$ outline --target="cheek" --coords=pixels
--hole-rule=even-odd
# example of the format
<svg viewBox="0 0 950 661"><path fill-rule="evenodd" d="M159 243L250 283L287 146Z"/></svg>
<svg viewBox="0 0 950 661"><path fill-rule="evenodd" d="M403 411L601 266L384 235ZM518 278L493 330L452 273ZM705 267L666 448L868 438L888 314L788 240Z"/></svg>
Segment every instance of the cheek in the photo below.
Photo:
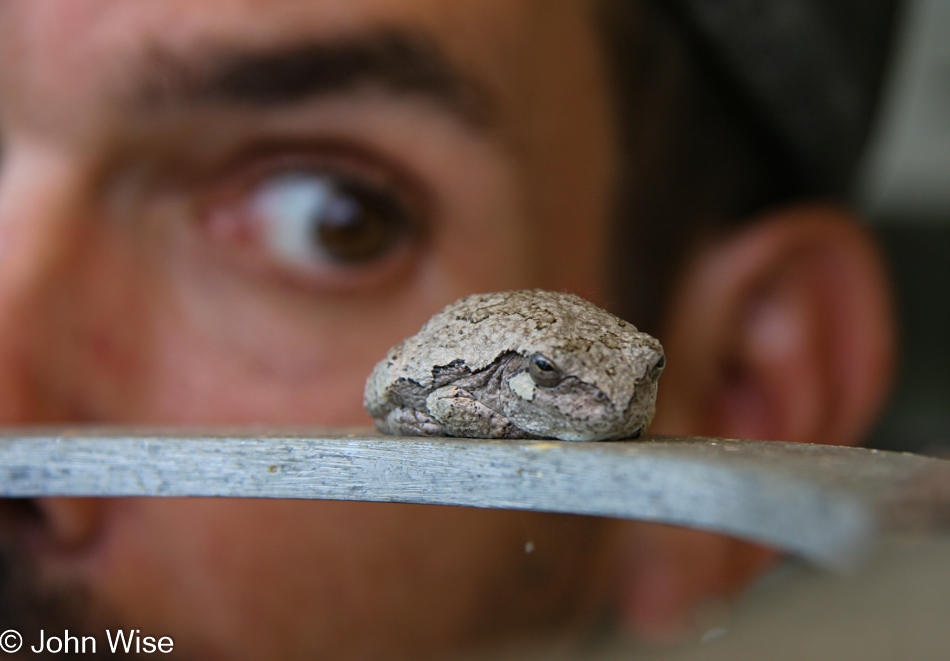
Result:
<svg viewBox="0 0 950 661"><path fill-rule="evenodd" d="M154 348L151 297L140 271L123 246L101 234L88 233L77 240L74 247L62 253L62 262L36 281L30 292L29 319L24 318L18 329L21 335L28 338L22 360L17 366L23 369L22 389L33 404L23 414L31 422L61 421L78 422L126 421L144 395L149 369L148 357Z"/></svg>
<svg viewBox="0 0 950 661"><path fill-rule="evenodd" d="M370 422L362 406L365 378L393 344L416 332L431 314L450 301L474 291L521 284L519 278L506 268L484 269L484 262L463 254L453 261L450 246L436 247L422 257L410 275L381 291L368 294L334 295L312 294L279 287L220 267L192 246L177 246L173 269L161 278L161 284L150 293L153 343L149 351L148 389L136 418L158 422L245 423L350 425Z"/></svg>
<svg viewBox="0 0 950 661"><path fill-rule="evenodd" d="M499 228L458 241L450 230L441 229L410 274L379 291L348 295L311 294L265 281L218 264L187 234L168 232L137 245L112 236L91 237L69 266L70 278L59 278L41 335L34 339L48 369L44 376L45 418L153 424L245 423L363 425L370 423L362 407L363 383L375 364L393 344L417 331L426 319L446 303L473 292L549 285L533 275L516 213L492 215ZM477 219L463 216L457 227L470 227Z"/></svg>

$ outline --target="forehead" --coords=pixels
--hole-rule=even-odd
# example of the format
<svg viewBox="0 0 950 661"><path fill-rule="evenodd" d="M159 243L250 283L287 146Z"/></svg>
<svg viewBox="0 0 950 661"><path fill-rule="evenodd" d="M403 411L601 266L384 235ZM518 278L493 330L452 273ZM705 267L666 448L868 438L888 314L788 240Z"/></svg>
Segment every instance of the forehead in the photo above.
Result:
<svg viewBox="0 0 950 661"><path fill-rule="evenodd" d="M72 97L72 103L88 104L108 95L118 96L134 83L135 75L157 52L186 59L202 50L215 47L259 49L296 41L341 39L375 29L407 30L431 40L451 62L485 81L505 101L518 104L518 97L533 94L546 78L555 78L554 67L549 66L551 56L568 48L576 54L591 50L594 39L588 0L324 0L135 0L0 0L0 96L6 104L35 100L39 107L30 108L31 113L49 113L52 107L42 101Z"/></svg>

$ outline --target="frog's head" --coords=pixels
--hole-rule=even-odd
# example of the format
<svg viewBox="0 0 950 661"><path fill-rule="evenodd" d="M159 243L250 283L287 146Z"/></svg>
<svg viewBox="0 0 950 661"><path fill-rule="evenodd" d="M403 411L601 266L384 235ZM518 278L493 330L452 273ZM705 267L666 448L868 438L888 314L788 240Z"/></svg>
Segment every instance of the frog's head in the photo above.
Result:
<svg viewBox="0 0 950 661"><path fill-rule="evenodd" d="M654 415L658 379L665 366L665 355L658 341L646 334L634 330L623 344L562 340L518 354L508 366L502 397L505 415L518 427L535 435L566 440L589 441L636 437L646 430Z"/></svg>

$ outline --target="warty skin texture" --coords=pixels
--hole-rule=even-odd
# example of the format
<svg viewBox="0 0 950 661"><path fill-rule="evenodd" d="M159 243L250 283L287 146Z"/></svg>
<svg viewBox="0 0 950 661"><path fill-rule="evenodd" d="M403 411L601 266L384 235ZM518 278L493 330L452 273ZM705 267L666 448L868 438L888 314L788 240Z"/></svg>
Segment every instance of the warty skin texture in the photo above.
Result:
<svg viewBox="0 0 950 661"><path fill-rule="evenodd" d="M634 437L646 430L654 414L657 383L666 361L660 342L628 323L575 295L536 290L473 295L455 302L431 318L419 333L396 345L374 369L366 384L365 406L382 432L397 435L440 435L498 438L552 438L575 441L592 441Z"/></svg>

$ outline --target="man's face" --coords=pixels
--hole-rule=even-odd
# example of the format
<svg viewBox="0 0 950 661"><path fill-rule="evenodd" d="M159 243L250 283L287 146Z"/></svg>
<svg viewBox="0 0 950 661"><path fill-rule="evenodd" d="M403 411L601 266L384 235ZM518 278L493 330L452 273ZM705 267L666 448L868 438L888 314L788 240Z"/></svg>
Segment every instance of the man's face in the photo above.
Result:
<svg viewBox="0 0 950 661"><path fill-rule="evenodd" d="M442 306L468 293L528 287L568 290L607 304L604 262L614 158L610 104L592 9L586 2L451 0L208 0L0 0L0 412L6 424L47 422L188 424L241 423L347 425L369 423L361 405L363 383L374 363ZM202 657L268 658L412 655L482 640L507 629L542 628L575 616L590 595L599 524L587 519L431 507L310 502L130 499L40 503L40 515L19 517L3 536L32 560L38 586L80 586L98 609L149 635L167 635Z"/></svg>

